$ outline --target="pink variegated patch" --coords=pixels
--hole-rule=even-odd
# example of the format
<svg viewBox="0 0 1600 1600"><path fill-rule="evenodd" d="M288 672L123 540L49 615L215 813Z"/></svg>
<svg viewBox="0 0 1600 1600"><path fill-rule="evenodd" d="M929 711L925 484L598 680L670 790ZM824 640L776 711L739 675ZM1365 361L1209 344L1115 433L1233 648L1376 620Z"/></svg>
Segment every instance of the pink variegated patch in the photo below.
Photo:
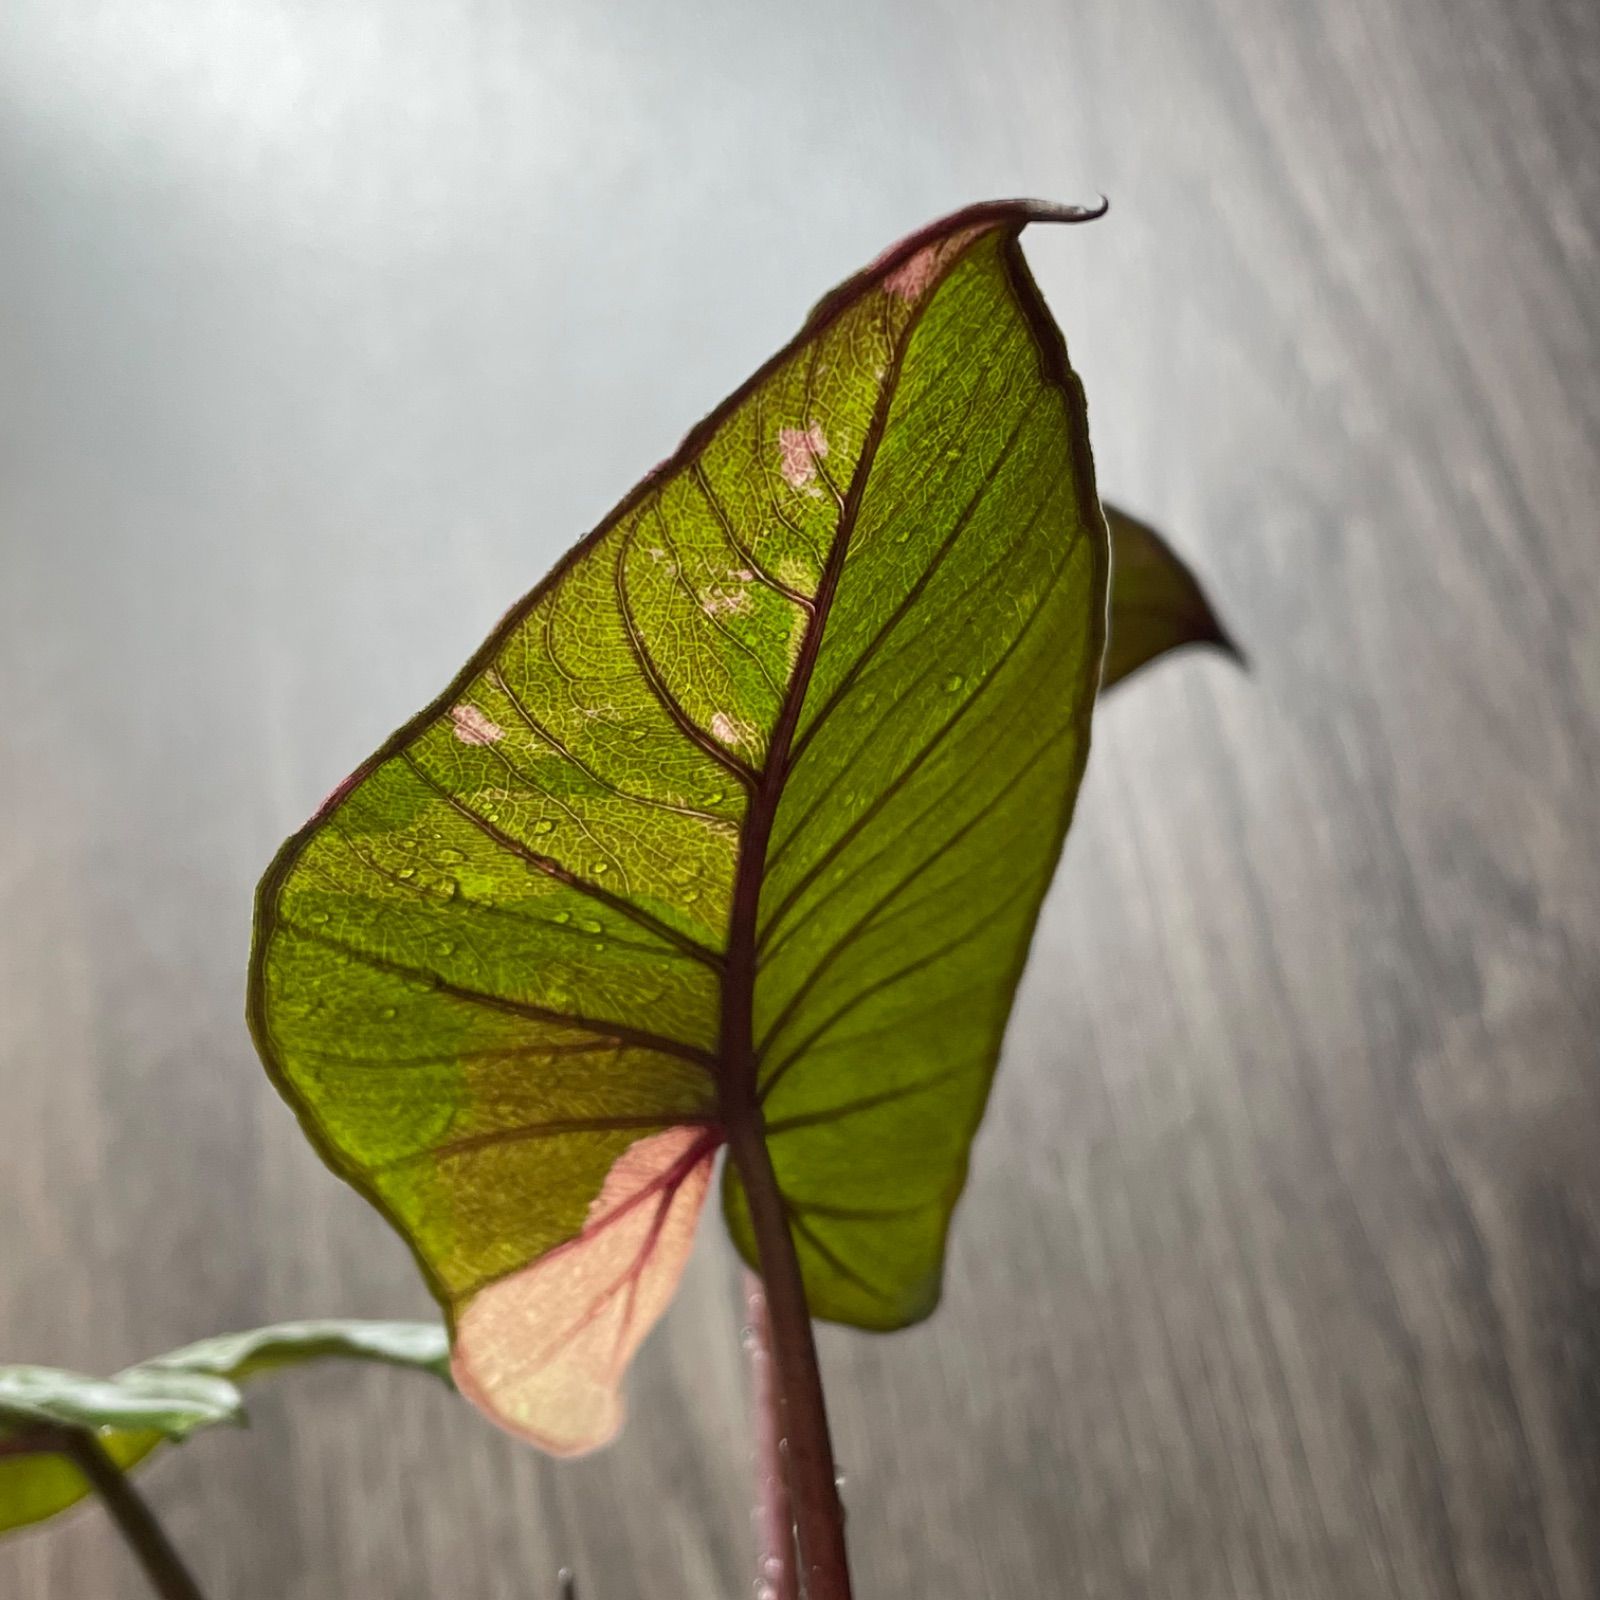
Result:
<svg viewBox="0 0 1600 1600"><path fill-rule="evenodd" d="M806 428L787 427L780 429L778 436L781 475L794 487L803 488L812 483L817 476L817 461L829 455L829 443L820 424L813 420Z"/></svg>
<svg viewBox="0 0 1600 1600"><path fill-rule="evenodd" d="M687 1262L720 1137L702 1127L680 1126L636 1140L613 1164L578 1236L470 1297L457 1320L452 1369L459 1390L499 1425L557 1456L581 1455L610 1441L621 1425L624 1409L621 1385L627 1364L670 1302Z"/></svg>
<svg viewBox="0 0 1600 1600"><path fill-rule="evenodd" d="M472 745L489 745L504 737L504 730L478 708L470 703L463 702L453 707L449 713L456 737L462 743Z"/></svg>
<svg viewBox="0 0 1600 1600"><path fill-rule="evenodd" d="M885 292L911 304L919 300L945 266L969 244L987 229L981 226L961 230L935 243L924 246L883 279Z"/></svg>

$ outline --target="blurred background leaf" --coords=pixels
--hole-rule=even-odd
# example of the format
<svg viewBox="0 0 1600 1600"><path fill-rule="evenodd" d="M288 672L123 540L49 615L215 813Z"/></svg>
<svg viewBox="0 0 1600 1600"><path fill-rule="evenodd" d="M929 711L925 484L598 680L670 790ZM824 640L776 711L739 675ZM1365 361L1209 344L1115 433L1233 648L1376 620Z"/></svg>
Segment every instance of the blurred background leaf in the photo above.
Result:
<svg viewBox="0 0 1600 1600"><path fill-rule="evenodd" d="M1164 654L1191 645L1211 645L1244 665L1244 657L1218 620L1201 585L1188 566L1150 525L1107 503L1103 508L1111 538L1112 566L1109 633L1101 685L1103 691Z"/></svg>
<svg viewBox="0 0 1600 1600"><path fill-rule="evenodd" d="M320 1320L280 1324L204 1340L151 1359L108 1379L34 1366L0 1366L0 1534L40 1521L70 1507L90 1492L79 1469L50 1446L51 1436L63 1428L91 1428L116 1465L130 1470L163 1443L179 1442L201 1428L222 1423L243 1424L246 1420L238 1384L267 1371L327 1359L371 1361L425 1371L448 1381L448 1339L443 1326L431 1323L346 1320Z"/></svg>

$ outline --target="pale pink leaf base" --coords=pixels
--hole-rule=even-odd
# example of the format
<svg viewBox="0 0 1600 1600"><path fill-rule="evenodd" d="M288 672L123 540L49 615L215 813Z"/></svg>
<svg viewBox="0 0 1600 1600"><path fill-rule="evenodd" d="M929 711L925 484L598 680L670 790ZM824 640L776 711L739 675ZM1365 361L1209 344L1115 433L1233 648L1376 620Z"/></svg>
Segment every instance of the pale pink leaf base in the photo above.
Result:
<svg viewBox="0 0 1600 1600"><path fill-rule="evenodd" d="M459 1390L500 1426L557 1456L574 1456L596 1449L613 1439L625 1415L621 1386L627 1364L672 1299L690 1252L720 1138L701 1127L675 1127L636 1141L614 1163L579 1235L524 1268L482 1289L468 1301L457 1320L452 1369Z"/></svg>

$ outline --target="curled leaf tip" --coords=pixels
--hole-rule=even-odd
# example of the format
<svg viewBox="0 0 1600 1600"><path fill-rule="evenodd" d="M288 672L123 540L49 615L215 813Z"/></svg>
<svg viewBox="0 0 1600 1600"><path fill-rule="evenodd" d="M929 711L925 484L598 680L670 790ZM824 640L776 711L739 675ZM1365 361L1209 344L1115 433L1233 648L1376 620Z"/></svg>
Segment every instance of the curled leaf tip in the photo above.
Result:
<svg viewBox="0 0 1600 1600"><path fill-rule="evenodd" d="M1101 191L1095 204L1087 205L1065 203L1033 202L1035 213L1029 220L1074 223L1098 220L1108 213L1110 205L1109 197Z"/></svg>
<svg viewBox="0 0 1600 1600"><path fill-rule="evenodd" d="M805 322L808 330L880 284L893 298L914 305L959 254L981 236L1003 231L1015 234L1030 223L1074 224L1096 220L1107 212L1110 202L1102 194L1097 204L1088 206L1022 198L977 202L950 213L902 237L882 251L864 270L835 288L814 304Z"/></svg>

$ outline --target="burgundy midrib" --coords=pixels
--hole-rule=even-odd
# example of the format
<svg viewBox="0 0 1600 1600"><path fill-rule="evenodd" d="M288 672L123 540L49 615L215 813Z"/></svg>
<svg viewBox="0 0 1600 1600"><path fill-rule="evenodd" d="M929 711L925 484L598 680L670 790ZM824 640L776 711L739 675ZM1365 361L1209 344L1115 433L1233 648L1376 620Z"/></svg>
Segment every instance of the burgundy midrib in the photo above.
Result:
<svg viewBox="0 0 1600 1600"><path fill-rule="evenodd" d="M904 358L923 311L937 293L931 284L901 332L854 470L783 705L741 830L723 980L723 1005L716 1060L720 1104L725 1130L752 1123L759 1134L763 1117L757 1090L753 1027L754 988L757 968L756 929L770 836L790 768L790 752L878 449L885 433Z"/></svg>

